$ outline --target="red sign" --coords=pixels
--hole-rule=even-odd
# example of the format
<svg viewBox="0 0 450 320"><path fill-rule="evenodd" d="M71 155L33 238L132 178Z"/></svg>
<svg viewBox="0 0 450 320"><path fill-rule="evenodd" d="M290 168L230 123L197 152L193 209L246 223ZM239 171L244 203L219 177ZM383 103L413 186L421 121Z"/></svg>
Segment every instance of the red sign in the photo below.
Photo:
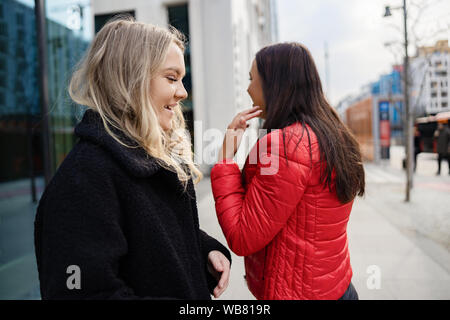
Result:
<svg viewBox="0 0 450 320"><path fill-rule="evenodd" d="M380 143L382 147L389 147L390 145L390 138L391 134L390 129L390 121L388 120L381 120L380 123Z"/></svg>

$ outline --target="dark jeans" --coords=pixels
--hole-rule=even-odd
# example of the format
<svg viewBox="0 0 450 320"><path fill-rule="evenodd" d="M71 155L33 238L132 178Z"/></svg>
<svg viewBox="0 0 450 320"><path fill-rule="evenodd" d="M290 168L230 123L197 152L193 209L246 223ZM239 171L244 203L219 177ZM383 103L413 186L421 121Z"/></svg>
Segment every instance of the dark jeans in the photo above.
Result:
<svg viewBox="0 0 450 320"><path fill-rule="evenodd" d="M441 168L441 163L443 160L447 160L449 168L449 174L450 172L450 156L443 154L438 154L438 170L437 174L440 174Z"/></svg>
<svg viewBox="0 0 450 320"><path fill-rule="evenodd" d="M340 300L359 300L358 294L352 283L350 283L350 284L345 292L341 298L338 299Z"/></svg>
<svg viewBox="0 0 450 320"><path fill-rule="evenodd" d="M413 169L415 172L417 165L417 157L420 152L415 152L414 155L414 164Z"/></svg>

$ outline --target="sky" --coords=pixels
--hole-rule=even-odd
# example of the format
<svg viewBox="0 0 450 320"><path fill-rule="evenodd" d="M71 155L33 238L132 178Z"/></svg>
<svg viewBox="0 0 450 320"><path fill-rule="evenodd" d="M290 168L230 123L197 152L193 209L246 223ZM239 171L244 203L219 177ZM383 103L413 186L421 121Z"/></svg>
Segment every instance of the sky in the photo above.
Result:
<svg viewBox="0 0 450 320"><path fill-rule="evenodd" d="M361 87L376 80L383 74L389 73L393 64L402 63L404 51L403 46L403 10L392 10L392 17L384 18L385 6L389 5L393 8L402 6L404 1L398 0L276 0L278 15L278 25L279 41L297 41L307 46L314 58L321 77L323 86L331 103L335 105L348 95L358 93ZM449 39L450 31L450 0L407 0L408 16L408 28L410 35L409 55L414 56L416 45L433 45L437 39ZM327 43L329 56L329 88L328 88L325 74L325 43ZM390 43L389 47L384 45Z"/></svg>

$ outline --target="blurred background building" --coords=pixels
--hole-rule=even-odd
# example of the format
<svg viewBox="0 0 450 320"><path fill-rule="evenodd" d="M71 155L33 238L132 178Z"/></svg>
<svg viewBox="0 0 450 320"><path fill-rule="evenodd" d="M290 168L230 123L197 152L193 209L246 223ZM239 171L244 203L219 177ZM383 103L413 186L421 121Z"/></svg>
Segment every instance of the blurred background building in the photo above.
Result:
<svg viewBox="0 0 450 320"><path fill-rule="evenodd" d="M411 64L411 69L412 90L411 94L415 103L415 114L422 117L430 115L434 115L440 112L450 111L449 100L448 96L449 88L448 84L450 79L450 48L448 45L448 40L439 40L434 46L418 48L417 56L412 59Z"/></svg>
<svg viewBox="0 0 450 320"><path fill-rule="evenodd" d="M355 135L360 144L364 159L376 161L389 158L389 146L394 145L404 145L403 123L404 119L403 100L403 65L394 65L390 73L382 75L379 79L364 86L356 93L340 101L336 108L341 117ZM424 138L430 140L437 125L437 120L433 117L450 111L448 94L449 90L448 84L450 79L450 49L448 45L448 40L438 40L434 46L417 48L416 55L410 58L410 67L409 75L411 108L415 122L427 123L427 132L423 132ZM428 146L432 142L428 142L422 148L432 152L433 147ZM421 124L419 130L425 126Z"/></svg>
<svg viewBox="0 0 450 320"><path fill-rule="evenodd" d="M402 66L395 65L390 73L382 75L375 81L363 86L357 94L348 97L339 102L336 108L341 117L353 133L359 142L364 160L370 161L385 158L389 158L389 147L391 143L397 145L403 143L404 136L403 132L402 81Z"/></svg>
<svg viewBox="0 0 450 320"><path fill-rule="evenodd" d="M66 89L74 66L88 47L94 35L107 20L120 13L128 13L140 21L164 26L173 25L186 35L188 39L185 55L186 69L185 86L189 94L184 111L192 137L194 133L194 121L201 121L201 125L195 129L204 131L210 128L225 129L227 124L239 110L251 107L251 101L246 92L251 63L258 49L277 40L277 16L274 0L190 0L186 1L156 0L141 1L79 0L44 0L46 23L45 30L48 68L46 72L48 81L49 139L43 141L43 109L40 102L40 77L34 0L1 0L0 5L0 146L2 154L0 161L0 299L35 299L40 298L34 252L33 234L36 205L45 186L43 170L48 160L52 175L76 142L72 129L81 118L84 108L76 105L70 100ZM50 159L43 157L43 144L49 145ZM210 168L206 163L202 168L206 174Z"/></svg>

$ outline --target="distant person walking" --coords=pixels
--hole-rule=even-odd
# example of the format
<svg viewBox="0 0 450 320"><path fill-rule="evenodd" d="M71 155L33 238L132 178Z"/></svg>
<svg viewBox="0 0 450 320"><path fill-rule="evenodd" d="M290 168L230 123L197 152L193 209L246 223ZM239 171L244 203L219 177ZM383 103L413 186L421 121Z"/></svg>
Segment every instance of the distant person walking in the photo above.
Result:
<svg viewBox="0 0 450 320"><path fill-rule="evenodd" d="M442 123L438 123L438 127L434 134L434 135L437 140L438 165L438 170L436 174L440 176L441 170L441 162L446 159L449 167L449 175L450 173L450 166L449 151L450 133L450 129L447 124Z"/></svg>
<svg viewBox="0 0 450 320"><path fill-rule="evenodd" d="M420 132L416 125L414 128L414 169L413 169L415 173L417 166L417 159L418 155L421 151L421 145L420 147L421 137Z"/></svg>
<svg viewBox="0 0 450 320"><path fill-rule="evenodd" d="M186 130L180 102L188 96L182 82L185 72L183 39L178 32L135 21L120 19L106 24L96 35L84 59L72 77L69 92L74 101L88 107L81 122L75 127L75 133L80 140L66 158L47 187L40 201L35 222L35 246L42 299L211 299L211 293L217 298L227 287L231 260L230 252L219 242L200 230L193 180L201 180L201 173L193 162L190 140L184 134Z"/></svg>
<svg viewBox="0 0 450 320"><path fill-rule="evenodd" d="M251 68L248 92L255 107L240 113L229 123L217 164L211 170L211 180L218 219L230 248L238 255L245 256L246 281L250 290L257 299L315 299L358 299L358 295L351 282L353 274L350 259L347 235L347 226L354 199L357 195L362 196L365 190L364 170L358 143L325 98L318 73L311 55L303 45L296 43L284 43L265 47L258 52ZM249 120L255 117L265 118L263 129L267 130L252 149L245 163L242 173L233 159Z"/></svg>

